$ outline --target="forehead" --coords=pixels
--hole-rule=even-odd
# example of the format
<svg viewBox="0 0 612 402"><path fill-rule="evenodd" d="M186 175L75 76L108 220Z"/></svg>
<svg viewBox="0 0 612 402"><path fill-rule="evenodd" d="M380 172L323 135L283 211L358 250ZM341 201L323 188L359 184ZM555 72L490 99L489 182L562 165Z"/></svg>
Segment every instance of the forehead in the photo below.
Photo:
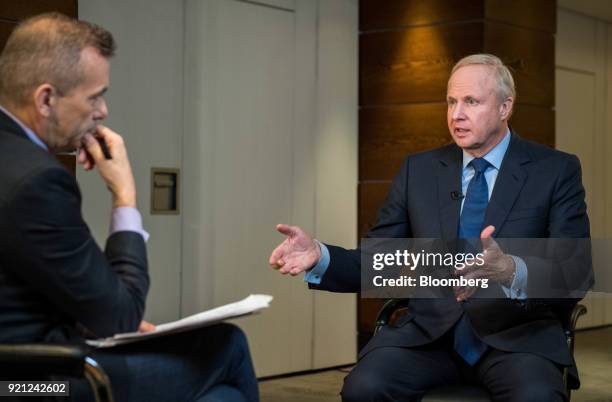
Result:
<svg viewBox="0 0 612 402"><path fill-rule="evenodd" d="M496 84L492 67L483 65L469 65L460 68L453 73L448 81L447 94L448 96L457 97L471 95L485 95L495 91Z"/></svg>
<svg viewBox="0 0 612 402"><path fill-rule="evenodd" d="M106 57L101 56L97 50L91 47L87 47L81 51L80 63L83 73L83 78L82 85L95 87L102 86L100 87L108 86L109 82L109 77L110 67L109 62Z"/></svg>

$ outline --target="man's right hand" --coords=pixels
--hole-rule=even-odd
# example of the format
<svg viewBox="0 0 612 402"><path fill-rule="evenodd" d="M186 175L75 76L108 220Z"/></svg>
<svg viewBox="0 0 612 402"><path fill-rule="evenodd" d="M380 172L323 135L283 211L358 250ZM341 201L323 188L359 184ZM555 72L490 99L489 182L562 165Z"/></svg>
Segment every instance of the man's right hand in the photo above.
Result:
<svg viewBox="0 0 612 402"><path fill-rule="evenodd" d="M269 259L269 263L273 268L277 269L283 274L297 275L315 266L321 257L321 253L319 245L305 232L300 228L296 226L290 226L283 224L278 224L275 229L287 237L279 246L274 249Z"/></svg>
<svg viewBox="0 0 612 402"><path fill-rule="evenodd" d="M122 137L110 129L102 125L98 125L96 135L105 142L113 159L106 159L98 142L91 133L86 133L83 138L83 148L80 149L77 160L87 170L91 170L96 165L99 172L111 192L113 199L113 207L119 207L123 206L136 207L136 192L134 180L125 145Z"/></svg>

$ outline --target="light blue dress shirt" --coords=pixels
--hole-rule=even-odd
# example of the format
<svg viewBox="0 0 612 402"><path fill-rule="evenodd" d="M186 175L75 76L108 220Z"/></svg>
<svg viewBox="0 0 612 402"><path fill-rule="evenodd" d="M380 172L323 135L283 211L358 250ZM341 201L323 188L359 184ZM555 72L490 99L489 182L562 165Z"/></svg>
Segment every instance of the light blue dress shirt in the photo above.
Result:
<svg viewBox="0 0 612 402"><path fill-rule="evenodd" d="M490 200L503 159L509 145L511 137L510 131L508 131L502 140L482 158L486 159L492 166L486 170L485 177L488 187ZM520 257L511 256L515 263L516 269L514 278L510 288L502 286L502 288L507 297L514 299L524 299L527 297L526 290L528 275L526 264ZM327 270L330 260L329 251L325 245L317 241L321 250L321 257L318 263L309 271L305 275L304 280L312 284L316 285L320 284L323 276ZM475 172L474 168L469 164L474 157L464 150L463 155L462 186L462 192L464 195L467 191L467 187ZM465 198L463 198L461 205L462 210Z"/></svg>
<svg viewBox="0 0 612 402"><path fill-rule="evenodd" d="M149 233L143 229L142 218L141 213L135 208L126 206L113 208L112 212L110 228L110 234L120 231L133 231L141 234L145 241L148 241ZM46 151L48 151L48 148L44 142L27 126L20 121L17 117L13 115L0 105L0 110L13 120L25 133L28 138L34 143Z"/></svg>

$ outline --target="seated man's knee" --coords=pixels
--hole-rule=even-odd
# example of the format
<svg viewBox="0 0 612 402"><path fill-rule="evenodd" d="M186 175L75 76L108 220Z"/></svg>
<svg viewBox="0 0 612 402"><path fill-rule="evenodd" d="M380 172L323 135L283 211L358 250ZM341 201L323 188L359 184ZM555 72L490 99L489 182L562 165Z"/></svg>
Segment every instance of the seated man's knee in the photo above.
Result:
<svg viewBox="0 0 612 402"><path fill-rule="evenodd" d="M390 385L387 379L375 373L361 373L357 366L345 379L341 394L343 402L369 402L392 401L393 397L390 393Z"/></svg>
<svg viewBox="0 0 612 402"><path fill-rule="evenodd" d="M249 354L248 342L245 333L238 327L232 324L222 323L209 328L214 331L215 331L214 338L219 340L224 343L221 349L228 353L238 355Z"/></svg>
<svg viewBox="0 0 612 402"><path fill-rule="evenodd" d="M565 390L548 383L540 381L532 382L515 387L511 392L509 400L519 402L539 402L543 401L552 402L560 402L567 401L567 397L565 395Z"/></svg>

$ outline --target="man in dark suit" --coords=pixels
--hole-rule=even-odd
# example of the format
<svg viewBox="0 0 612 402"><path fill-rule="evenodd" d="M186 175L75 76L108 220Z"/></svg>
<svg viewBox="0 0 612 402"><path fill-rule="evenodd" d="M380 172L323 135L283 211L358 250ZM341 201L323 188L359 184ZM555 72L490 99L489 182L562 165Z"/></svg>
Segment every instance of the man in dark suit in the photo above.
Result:
<svg viewBox="0 0 612 402"><path fill-rule="evenodd" d="M123 332L151 330L153 326L142 321L149 283L145 245L148 235L142 228L141 216L136 207L136 189L122 136L99 124L109 113L103 96L109 85L109 60L116 48L112 35L101 27L57 14L45 14L25 21L14 30L0 58L0 153L3 157L0 184L0 342L83 343L85 336L104 337ZM124 401L258 401L257 384L244 334L236 326L220 325L214 327L93 353L110 376L116 399ZM78 149L78 162L88 170L97 169L111 193L113 209L110 235L104 252L99 249L81 215L81 196L75 178L54 157L51 153ZM80 401L87 400L78 382L73 382L71 398ZM105 144L110 154L109 160L97 139Z"/></svg>
<svg viewBox="0 0 612 402"><path fill-rule="evenodd" d="M566 401L563 380L563 367L573 367L573 381L577 382L577 376L558 314L563 314L576 303L575 295L562 300L545 298L550 295L571 295L573 283L554 289L541 288L562 276L561 265L540 256L506 254L493 238L589 238L589 226L578 158L574 156L523 140L510 131L508 124L515 97L514 83L510 72L496 56L481 54L465 57L453 68L447 89L448 125L454 144L406 158L379 213L377 223L366 236L372 238L482 239L484 262L482 266L473 265L459 273L467 279L487 279L499 289L496 298L476 298L477 287L455 288L453 298L411 299L410 313L392 327L386 327L367 344L360 354L358 363L345 380L342 395L343 401L380 401L419 400L427 390L440 386L468 382L478 383L487 388L495 401ZM361 252L319 243L298 227L278 225L276 229L288 238L272 252L269 263L281 273L295 275L304 272L311 288L352 293L361 289ZM589 284L590 258L588 248L577 248L568 261L577 262L585 282Z"/></svg>

